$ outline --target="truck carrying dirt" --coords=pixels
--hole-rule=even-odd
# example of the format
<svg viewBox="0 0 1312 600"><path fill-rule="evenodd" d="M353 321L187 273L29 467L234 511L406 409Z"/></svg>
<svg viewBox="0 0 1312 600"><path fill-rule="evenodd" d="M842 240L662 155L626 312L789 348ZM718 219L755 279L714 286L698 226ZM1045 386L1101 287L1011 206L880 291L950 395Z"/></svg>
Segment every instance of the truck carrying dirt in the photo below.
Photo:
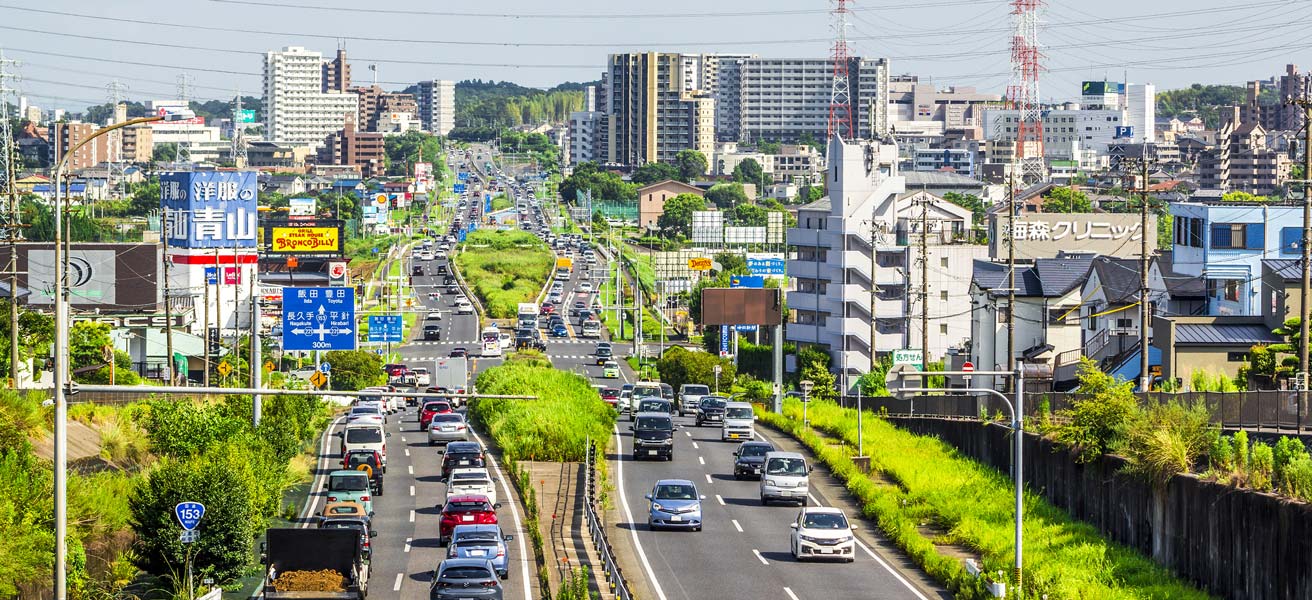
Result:
<svg viewBox="0 0 1312 600"><path fill-rule="evenodd" d="M264 555L267 577L262 596L269 600L360 600L367 596L368 565L365 561L358 531L347 529L276 528L267 530Z"/></svg>

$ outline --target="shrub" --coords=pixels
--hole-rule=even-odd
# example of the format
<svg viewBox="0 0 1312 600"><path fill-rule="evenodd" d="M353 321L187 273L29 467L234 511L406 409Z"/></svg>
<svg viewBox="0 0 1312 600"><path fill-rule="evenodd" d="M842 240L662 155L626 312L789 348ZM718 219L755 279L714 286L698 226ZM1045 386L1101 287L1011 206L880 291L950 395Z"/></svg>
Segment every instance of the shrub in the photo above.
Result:
<svg viewBox="0 0 1312 600"><path fill-rule="evenodd" d="M1233 437L1233 441L1235 460L1235 466L1237 470L1246 473L1249 468L1249 450L1248 437L1245 431L1240 430Z"/></svg>
<svg viewBox="0 0 1312 600"><path fill-rule="evenodd" d="M334 390L354 391L387 383L386 375L382 370L382 358L375 353L361 350L351 351L330 351L323 354L324 361L331 365L330 388Z"/></svg>
<svg viewBox="0 0 1312 600"><path fill-rule="evenodd" d="M615 422L615 411L603 401L587 379L579 375L520 360L513 359L504 364L488 369L478 376L476 386L481 394L536 395L536 400L477 399L470 402L470 417L485 426L507 458L515 460L582 461L586 454L586 439L597 440L603 448L609 439Z"/></svg>
<svg viewBox="0 0 1312 600"><path fill-rule="evenodd" d="M1304 497L1308 490L1301 489L1303 482L1297 480L1302 476L1301 470L1305 464L1312 467L1312 459L1302 441L1296 438L1282 437L1277 442L1273 450L1273 460L1274 484L1277 490L1292 497Z"/></svg>
<svg viewBox="0 0 1312 600"><path fill-rule="evenodd" d="M721 389L729 389L734 382L736 371L731 361L706 352L689 351L676 345L667 350L655 364L661 381L670 385L677 391L683 384L702 384L714 388L716 381L714 369L717 364L722 368L719 380Z"/></svg>
<svg viewBox="0 0 1312 600"><path fill-rule="evenodd" d="M1103 454L1122 450L1128 438L1130 425L1138 408L1137 400L1132 391L1132 383L1119 381L1099 369L1096 363L1085 358L1080 365L1078 374L1081 396L1072 403L1072 408L1062 412L1069 422L1056 430L1057 439L1078 452L1081 461L1087 462Z"/></svg>
<svg viewBox="0 0 1312 600"><path fill-rule="evenodd" d="M535 302L553 267L553 254L536 236L522 231L479 231L470 233L461 251L455 255L455 264L490 318L514 318L520 302Z"/></svg>
<svg viewBox="0 0 1312 600"><path fill-rule="evenodd" d="M1232 439L1226 436L1217 436L1214 441L1212 449L1209 454L1210 468L1214 471L1220 473L1231 473L1234 469L1235 453Z"/></svg>
<svg viewBox="0 0 1312 600"><path fill-rule="evenodd" d="M1248 483L1252 488L1262 491L1270 491L1272 483L1273 457L1272 447L1262 442L1254 442L1251 451L1251 466L1248 473Z"/></svg>
<svg viewBox="0 0 1312 600"><path fill-rule="evenodd" d="M1210 425L1210 419L1206 408L1200 402L1189 405L1173 402L1164 404L1153 404L1146 409L1136 413L1129 427L1125 452L1132 470L1146 476L1155 483L1163 485L1175 474L1188 472L1213 447L1217 432Z"/></svg>

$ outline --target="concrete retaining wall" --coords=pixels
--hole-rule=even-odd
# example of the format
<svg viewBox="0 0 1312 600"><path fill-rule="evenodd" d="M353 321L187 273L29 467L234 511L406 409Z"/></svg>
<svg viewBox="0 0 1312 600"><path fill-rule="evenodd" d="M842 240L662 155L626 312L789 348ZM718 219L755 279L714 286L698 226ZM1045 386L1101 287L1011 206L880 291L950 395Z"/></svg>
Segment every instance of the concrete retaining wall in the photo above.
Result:
<svg viewBox="0 0 1312 600"><path fill-rule="evenodd" d="M1027 434L1024 443L1024 477L1028 488L1075 517L1096 526L1106 537L1134 548L1209 591L1222 597L1261 600L1312 598L1312 505L1266 494L1240 490L1187 475L1176 476L1159 492L1139 477L1123 473L1124 458L1109 456L1087 464L1077 463L1071 453L1035 435ZM892 417L887 420L912 433L936 436L968 456L1009 474L1012 444L1008 428L969 420Z"/></svg>

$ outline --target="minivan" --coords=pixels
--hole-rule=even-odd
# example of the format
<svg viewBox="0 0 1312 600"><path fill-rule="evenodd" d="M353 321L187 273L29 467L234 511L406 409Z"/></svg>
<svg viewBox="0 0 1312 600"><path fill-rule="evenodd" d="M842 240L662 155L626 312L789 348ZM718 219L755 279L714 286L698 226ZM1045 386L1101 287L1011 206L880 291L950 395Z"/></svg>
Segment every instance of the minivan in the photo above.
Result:
<svg viewBox="0 0 1312 600"><path fill-rule="evenodd" d="M391 434L385 433L382 425L372 424L353 424L347 426L342 433L341 452L343 456L353 450L377 450L382 458L383 469L385 473L387 462L387 454L385 437Z"/></svg>
<svg viewBox="0 0 1312 600"><path fill-rule="evenodd" d="M783 500L795 502L805 507L808 503L809 486L808 475L812 469L800 453L775 451L765 455L759 488L761 504L766 505L772 500Z"/></svg>
<svg viewBox="0 0 1312 600"><path fill-rule="evenodd" d="M751 403L740 402L727 402L724 406L723 422L721 436L721 441L740 440L746 441L754 439L754 426L755 416Z"/></svg>
<svg viewBox="0 0 1312 600"><path fill-rule="evenodd" d="M629 426L634 435L633 459L656 457L672 461L673 455L673 443L675 427L671 416L663 412L643 412L637 414L634 425Z"/></svg>

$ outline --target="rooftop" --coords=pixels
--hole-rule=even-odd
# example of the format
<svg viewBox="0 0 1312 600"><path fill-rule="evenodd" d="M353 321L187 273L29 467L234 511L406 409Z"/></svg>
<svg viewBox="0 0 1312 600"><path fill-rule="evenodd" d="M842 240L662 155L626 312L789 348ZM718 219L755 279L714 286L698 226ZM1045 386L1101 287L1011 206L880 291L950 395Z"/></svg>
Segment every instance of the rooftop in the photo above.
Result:
<svg viewBox="0 0 1312 600"><path fill-rule="evenodd" d="M1072 255L1053 258L1041 258L1028 265L1016 265L1016 295L1024 297L1056 297L1064 295L1082 284L1089 274L1095 255ZM1008 282L1007 264L985 260L974 260L972 283L983 290L990 291L995 295L1005 295Z"/></svg>
<svg viewBox="0 0 1312 600"><path fill-rule="evenodd" d="M1263 325L1255 324L1192 324L1182 323L1175 326L1177 344L1210 344L1250 346L1257 344L1279 343L1283 341L1280 337L1274 334Z"/></svg>

